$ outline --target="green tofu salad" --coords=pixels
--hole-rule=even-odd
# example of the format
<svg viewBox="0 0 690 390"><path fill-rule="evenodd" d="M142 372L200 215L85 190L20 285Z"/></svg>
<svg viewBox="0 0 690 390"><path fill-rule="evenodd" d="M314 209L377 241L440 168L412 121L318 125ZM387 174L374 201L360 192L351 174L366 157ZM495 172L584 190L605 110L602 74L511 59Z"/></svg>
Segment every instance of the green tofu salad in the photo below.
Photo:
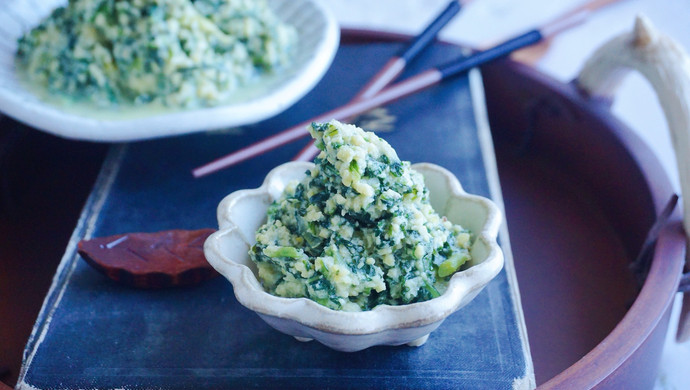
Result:
<svg viewBox="0 0 690 390"><path fill-rule="evenodd" d="M392 147L378 136L353 125L332 121L328 123L313 123L309 130L321 152L315 160L315 165L300 182L292 182L285 189L281 197L273 202L267 211L267 222L256 231L256 242L249 251L250 258L257 265L259 278L268 293L283 297L307 297L331 309L349 311L366 311L382 304L400 305L424 301L437 297L445 291L450 277L470 261L471 232L439 215L433 210L422 176L410 168L410 162L400 160Z"/></svg>
<svg viewBox="0 0 690 390"><path fill-rule="evenodd" d="M55 96L65 97L70 101L88 102L103 107L157 103L161 107L185 108L213 106L230 99L241 87L255 83L263 76L280 71L291 63L296 46L297 30L292 26L282 22L272 11L265 0L69 0L65 6L57 8L39 25L19 39L15 62L28 83Z"/></svg>

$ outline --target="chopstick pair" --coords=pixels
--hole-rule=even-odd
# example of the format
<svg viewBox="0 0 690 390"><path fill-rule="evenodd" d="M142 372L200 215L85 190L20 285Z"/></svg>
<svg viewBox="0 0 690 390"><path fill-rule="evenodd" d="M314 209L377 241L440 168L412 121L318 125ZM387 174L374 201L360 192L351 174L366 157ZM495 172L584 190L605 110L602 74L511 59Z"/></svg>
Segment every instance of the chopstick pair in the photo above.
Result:
<svg viewBox="0 0 690 390"><path fill-rule="evenodd" d="M441 30L458 14L462 7L471 0L459 1L455 0L450 2L444 10L416 37L397 55L392 57L388 61L365 85L355 96L350 102L370 98L379 92L397 78L411 61L419 55L436 37ZM310 161L319 153L319 149L314 146L314 140L309 140L307 144L293 159L293 161Z"/></svg>
<svg viewBox="0 0 690 390"><path fill-rule="evenodd" d="M435 38L441 29L457 15L464 4L471 0L452 0L437 17L398 54L389 59L384 65L347 104L362 100L372 98L400 75L410 61L419 55ZM297 134L294 139L291 134L300 132L300 130L292 131L299 128L303 129L313 121L308 121L300 124L282 132L266 138L227 156L198 168L192 172L195 177L200 177L251 158L293 141L301 136ZM318 153L318 149L314 146L312 139L292 160L309 160Z"/></svg>
<svg viewBox="0 0 690 390"><path fill-rule="evenodd" d="M557 17L541 26L492 47L429 69L394 84L388 85L404 68L408 59L397 60L395 56L353 100L342 106L322 114L264 139L197 168L192 171L194 177L201 177L238 163L308 135L307 126L313 122L324 122L332 119L341 120L355 116L377 107L405 97L496 59L504 57L517 50L551 38L561 32L583 22L595 10L620 0L591 0ZM389 79L382 78L378 83L378 78L384 76ZM431 35L433 39L438 30ZM420 48L415 54L419 54Z"/></svg>

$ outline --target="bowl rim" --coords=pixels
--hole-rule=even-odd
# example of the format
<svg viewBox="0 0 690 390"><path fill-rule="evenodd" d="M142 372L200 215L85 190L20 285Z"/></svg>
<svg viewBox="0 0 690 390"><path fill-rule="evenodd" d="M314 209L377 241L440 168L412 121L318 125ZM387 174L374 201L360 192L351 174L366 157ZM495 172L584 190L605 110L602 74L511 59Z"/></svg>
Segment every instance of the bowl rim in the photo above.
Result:
<svg viewBox="0 0 690 390"><path fill-rule="evenodd" d="M321 305L307 298L285 298L272 295L263 289L253 272L247 266L235 262L223 255L220 249L220 242L226 234L232 234L238 227L228 219L228 211L238 199L248 196L266 195L270 186L288 171L304 171L314 165L309 162L289 162L271 169L260 188L236 191L228 195L219 203L218 210L219 230L211 235L205 243L204 250L209 263L232 283L236 298L244 306L258 313L295 321L305 326L331 333L347 335L363 335L377 333L388 330L423 326L440 321L458 309L465 297L475 295L499 273L504 263L503 253L497 242L497 234L502 221L502 215L498 207L489 199L465 192L457 178L449 171L435 164L425 163L412 164L412 168L423 172L433 172L443 175L450 192L450 197L471 200L487 210L487 219L481 231L477 232L476 239L482 241L490 250L484 261L452 276L447 289L441 296L427 301L398 306L380 305L369 311L353 312L337 311Z"/></svg>

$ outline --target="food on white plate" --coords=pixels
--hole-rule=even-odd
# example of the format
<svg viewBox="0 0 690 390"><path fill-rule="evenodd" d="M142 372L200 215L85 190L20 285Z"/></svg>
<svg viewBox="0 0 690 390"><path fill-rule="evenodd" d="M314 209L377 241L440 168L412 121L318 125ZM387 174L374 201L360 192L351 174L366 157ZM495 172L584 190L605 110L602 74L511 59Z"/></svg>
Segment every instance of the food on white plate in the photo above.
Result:
<svg viewBox="0 0 690 390"><path fill-rule="evenodd" d="M260 82L262 76L274 74L291 63L297 39L297 33L294 27L280 21L264 0L69 0L65 6L56 9L39 25L20 38L16 55L17 66L28 83L51 96L63 97L68 101L83 101L106 107L121 105L156 105L164 107L203 107L217 105L233 97L242 87Z"/></svg>

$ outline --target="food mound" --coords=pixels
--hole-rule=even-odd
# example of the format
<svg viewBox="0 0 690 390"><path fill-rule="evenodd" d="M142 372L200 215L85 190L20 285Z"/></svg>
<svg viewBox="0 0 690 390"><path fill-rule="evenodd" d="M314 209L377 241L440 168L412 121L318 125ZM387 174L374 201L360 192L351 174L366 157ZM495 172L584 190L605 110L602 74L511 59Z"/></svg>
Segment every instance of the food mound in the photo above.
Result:
<svg viewBox="0 0 690 390"><path fill-rule="evenodd" d="M76 101L88 101L100 106L111 106L125 103L139 105L153 102L170 107L198 107L215 105L231 97L240 87L255 82L261 75L275 72L290 63L297 37L295 29L281 22L263 0L69 0L67 5L57 9L37 27L18 40L17 64L29 81L55 95L67 97Z"/></svg>
<svg viewBox="0 0 690 390"><path fill-rule="evenodd" d="M380 304L398 305L424 301L437 297L445 291L449 278L469 260L470 233L437 214L430 205L428 192L421 175L410 168L409 162L400 160L390 145L376 135L354 126L333 121L325 124L312 124L309 130L321 152L303 181L290 183L281 197L269 207L267 222L256 232L256 244L250 249L250 256L257 265L260 280L267 291L281 297L307 297L331 309L351 311L369 310Z"/></svg>

